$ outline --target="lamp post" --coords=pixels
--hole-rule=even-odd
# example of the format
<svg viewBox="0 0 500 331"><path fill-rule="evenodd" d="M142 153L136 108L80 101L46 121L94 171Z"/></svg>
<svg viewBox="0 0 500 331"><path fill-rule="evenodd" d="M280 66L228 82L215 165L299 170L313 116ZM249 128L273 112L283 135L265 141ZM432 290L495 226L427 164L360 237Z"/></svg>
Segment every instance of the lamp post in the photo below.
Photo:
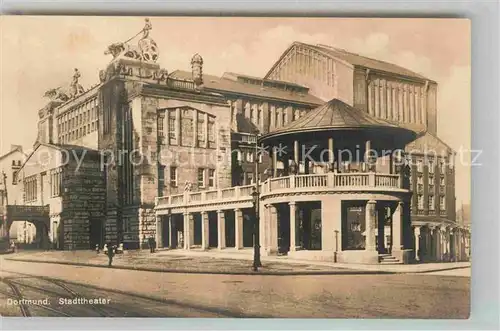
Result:
<svg viewBox="0 0 500 331"><path fill-rule="evenodd" d="M259 166L258 143L258 133L255 136L255 155L254 159L255 171L255 185L252 191L252 196L254 208L254 252L253 267L253 271L258 271L258 268L262 266L260 258L260 230L259 225L260 221L259 214L259 200L260 196L259 187Z"/></svg>

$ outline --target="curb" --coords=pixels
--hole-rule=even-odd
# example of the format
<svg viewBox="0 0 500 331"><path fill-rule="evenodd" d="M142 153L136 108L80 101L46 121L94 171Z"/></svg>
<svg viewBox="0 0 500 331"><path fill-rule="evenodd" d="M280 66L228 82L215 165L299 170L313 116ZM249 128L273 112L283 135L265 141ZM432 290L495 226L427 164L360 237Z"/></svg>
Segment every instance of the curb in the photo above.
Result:
<svg viewBox="0 0 500 331"><path fill-rule="evenodd" d="M111 269L125 270L169 273L192 274L202 274L225 275L240 275L263 276L290 276L313 275L365 275L388 274L400 274L402 272L372 270L361 270L347 269L331 271L260 271L256 272L252 271L245 272L231 271L207 271L184 269L170 269L166 268L162 269L156 268L126 266L112 266ZM5 258L5 260L20 262L35 263L58 264L62 265L81 266L110 269L110 267L106 265L78 262L54 261L42 261L34 259Z"/></svg>

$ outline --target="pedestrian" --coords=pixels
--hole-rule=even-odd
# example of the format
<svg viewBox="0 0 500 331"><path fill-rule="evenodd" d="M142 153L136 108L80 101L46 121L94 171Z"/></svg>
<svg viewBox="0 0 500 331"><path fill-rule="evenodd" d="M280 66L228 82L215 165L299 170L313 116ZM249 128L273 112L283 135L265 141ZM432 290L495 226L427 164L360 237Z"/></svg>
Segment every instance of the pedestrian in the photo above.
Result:
<svg viewBox="0 0 500 331"><path fill-rule="evenodd" d="M150 249L150 253L154 253L154 239L151 235L148 239L148 245Z"/></svg>
<svg viewBox="0 0 500 331"><path fill-rule="evenodd" d="M96 244L95 247L96 254L99 254L100 251L99 244Z"/></svg>
<svg viewBox="0 0 500 331"><path fill-rule="evenodd" d="M107 245L108 249L107 248L108 262L108 266L110 267L112 266L112 262L115 252L115 246Z"/></svg>

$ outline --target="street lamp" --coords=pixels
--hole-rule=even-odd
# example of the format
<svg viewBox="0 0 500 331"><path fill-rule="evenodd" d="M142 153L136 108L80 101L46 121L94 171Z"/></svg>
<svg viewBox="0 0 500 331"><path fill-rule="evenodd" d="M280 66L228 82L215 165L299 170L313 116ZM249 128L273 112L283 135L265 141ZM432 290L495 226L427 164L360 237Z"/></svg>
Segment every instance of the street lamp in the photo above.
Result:
<svg viewBox="0 0 500 331"><path fill-rule="evenodd" d="M255 177L255 185L252 191L252 198L254 209L254 252L253 267L253 271L258 271L258 268L262 266L260 258L260 244L259 213L259 199L260 195L259 188L259 164L258 141L258 132L255 136L255 154L254 158L255 172L254 179Z"/></svg>
<svg viewBox="0 0 500 331"><path fill-rule="evenodd" d="M254 187L252 192L252 196L254 208L254 252L253 267L253 271L258 271L258 268L262 266L260 258L260 245L259 238L260 234L259 227L259 196L258 185L255 185L258 187Z"/></svg>

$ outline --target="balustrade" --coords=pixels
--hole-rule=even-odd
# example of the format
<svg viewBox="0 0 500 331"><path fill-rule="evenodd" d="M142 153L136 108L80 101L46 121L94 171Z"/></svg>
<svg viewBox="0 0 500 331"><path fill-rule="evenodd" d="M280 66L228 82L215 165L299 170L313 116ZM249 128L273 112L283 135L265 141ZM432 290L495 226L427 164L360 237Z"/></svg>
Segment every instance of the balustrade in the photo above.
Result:
<svg viewBox="0 0 500 331"><path fill-rule="evenodd" d="M263 195L275 192L281 192L288 190L323 188L354 188L358 187L363 189L370 188L395 189L401 188L400 176L392 174L366 173L328 173L324 174L318 174L296 175L267 179L261 186L259 192ZM251 196L255 185L246 185L215 190L211 190L189 193L186 200L184 194L173 195L169 197L161 197L157 198L157 205L160 206L188 204L192 202L235 200L242 198L247 199Z"/></svg>
<svg viewBox="0 0 500 331"><path fill-rule="evenodd" d="M303 175L295 176L295 186L296 188L317 187L326 187L327 185L327 175L325 174L315 174L311 175Z"/></svg>

